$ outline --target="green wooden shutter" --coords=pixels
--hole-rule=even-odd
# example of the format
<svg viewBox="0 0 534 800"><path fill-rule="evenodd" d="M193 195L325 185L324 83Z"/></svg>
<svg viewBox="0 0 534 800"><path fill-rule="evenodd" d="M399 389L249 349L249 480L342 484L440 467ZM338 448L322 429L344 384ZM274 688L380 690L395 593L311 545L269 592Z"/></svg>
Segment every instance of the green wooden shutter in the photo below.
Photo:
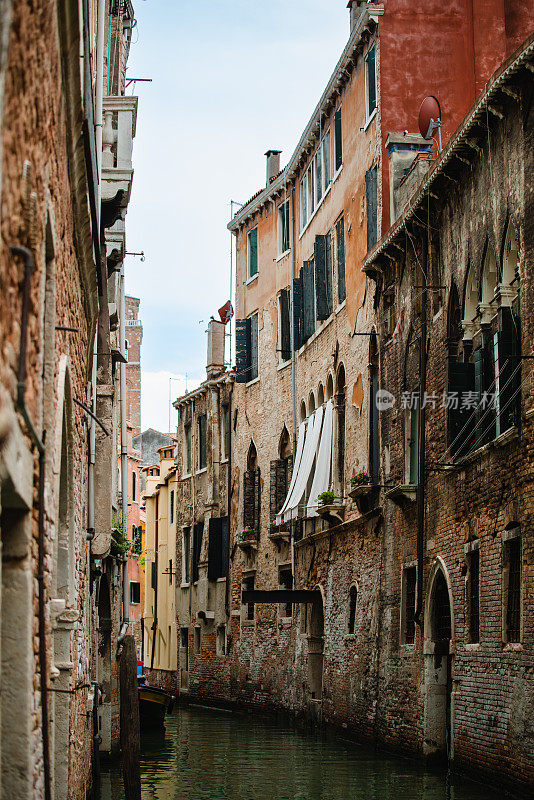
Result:
<svg viewBox="0 0 534 800"><path fill-rule="evenodd" d="M258 375L258 314L254 314L250 319L250 357L249 380L254 380Z"/></svg>
<svg viewBox="0 0 534 800"><path fill-rule="evenodd" d="M366 172L366 203L367 225L367 250L370 251L377 241L377 167L376 166Z"/></svg>
<svg viewBox="0 0 534 800"><path fill-rule="evenodd" d="M332 243L332 237L331 233L327 233L325 239L325 248L326 264L325 268L327 304L329 312L329 316L333 311L333 266Z"/></svg>
<svg viewBox="0 0 534 800"><path fill-rule="evenodd" d="M250 379L250 337L251 325L250 318L245 319L236 319L236 383L247 383Z"/></svg>
<svg viewBox="0 0 534 800"><path fill-rule="evenodd" d="M368 99L368 105L367 112L369 118L376 107L377 103L376 98L376 54L375 47L368 52L367 59L367 77Z"/></svg>
<svg viewBox="0 0 534 800"><path fill-rule="evenodd" d="M289 289L282 289L280 296L280 313L281 333L280 337L281 353L282 360L288 360L291 356L290 322L290 294Z"/></svg>
<svg viewBox="0 0 534 800"><path fill-rule="evenodd" d="M305 342L313 335L315 328L315 308L314 285L314 266L313 261L306 261L303 266L303 301L304 313L303 338Z"/></svg>
<svg viewBox="0 0 534 800"><path fill-rule="evenodd" d="M341 107L335 112L334 127L335 157L335 167L336 171L341 168L343 159L342 144L342 109Z"/></svg>
<svg viewBox="0 0 534 800"><path fill-rule="evenodd" d="M462 398L466 393L475 391L475 368L474 363L450 361L448 367L448 387L449 395L456 393L458 401L458 408L448 408L448 443L451 447L451 455L453 459L465 455L473 444L473 433L475 422L475 415L472 409L462 409ZM469 423L461 435L459 435L469 419Z"/></svg>
<svg viewBox="0 0 534 800"><path fill-rule="evenodd" d="M316 300L316 311L318 320L323 321L328 318L330 312L327 293L326 258L326 236L319 235L315 237L314 250L315 286Z"/></svg>
<svg viewBox="0 0 534 800"><path fill-rule="evenodd" d="M277 469L279 461L277 460L271 460L270 465L270 515L271 521L274 520L278 510L277 507Z"/></svg>
<svg viewBox="0 0 534 800"><path fill-rule="evenodd" d="M301 277L297 277L293 279L293 344L294 350L298 350L302 344L301 320L302 316L302 284Z"/></svg>
<svg viewBox="0 0 534 800"><path fill-rule="evenodd" d="M337 267L338 289L338 300L341 304L346 298L346 287L345 264L345 252L344 229L344 216L336 223Z"/></svg>

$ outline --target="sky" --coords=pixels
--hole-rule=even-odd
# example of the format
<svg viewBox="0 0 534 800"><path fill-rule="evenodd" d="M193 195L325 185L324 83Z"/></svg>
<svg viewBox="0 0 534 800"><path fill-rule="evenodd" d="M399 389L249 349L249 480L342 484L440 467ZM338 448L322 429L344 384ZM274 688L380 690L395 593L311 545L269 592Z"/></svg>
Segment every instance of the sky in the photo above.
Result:
<svg viewBox="0 0 534 800"><path fill-rule="evenodd" d="M134 141L134 175L132 195L127 217L127 251L145 252L145 259L126 256L127 293L140 298L140 317L144 327L142 350L142 427L167 430L169 423L169 377L173 400L187 389L195 388L205 375L207 321L230 297L230 200L244 202L265 184L265 155L267 149L282 149L282 167L289 160L350 35L346 0L134 0L136 19L127 75L134 78L151 78L153 82L134 85L139 99L136 137ZM175 427L176 413L171 414L171 428Z"/></svg>

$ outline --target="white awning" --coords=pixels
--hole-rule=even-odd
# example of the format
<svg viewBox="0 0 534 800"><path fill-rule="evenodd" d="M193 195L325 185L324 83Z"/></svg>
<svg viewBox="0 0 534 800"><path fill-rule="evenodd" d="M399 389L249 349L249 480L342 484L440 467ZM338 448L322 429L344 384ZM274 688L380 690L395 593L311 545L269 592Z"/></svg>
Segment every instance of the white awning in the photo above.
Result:
<svg viewBox="0 0 534 800"><path fill-rule="evenodd" d="M300 423L298 431L297 447L291 480L287 496L282 507L278 513L276 519L277 524L282 523L282 516L287 507L292 494L299 470L306 436L306 420Z"/></svg>
<svg viewBox="0 0 534 800"><path fill-rule="evenodd" d="M332 467L333 418L333 403L330 398L326 404L320 440L319 448L316 461L315 472L309 498L307 509L307 516L312 517L317 516L316 510L318 506L318 495L329 490L331 481Z"/></svg>
<svg viewBox="0 0 534 800"><path fill-rule="evenodd" d="M322 425L323 415L323 407L319 407L310 417L307 423L301 458L298 466L294 471L294 475L288 496L281 511L277 516L277 523L297 518L299 505L303 499L317 452ZM298 445L299 445L303 435L300 435Z"/></svg>

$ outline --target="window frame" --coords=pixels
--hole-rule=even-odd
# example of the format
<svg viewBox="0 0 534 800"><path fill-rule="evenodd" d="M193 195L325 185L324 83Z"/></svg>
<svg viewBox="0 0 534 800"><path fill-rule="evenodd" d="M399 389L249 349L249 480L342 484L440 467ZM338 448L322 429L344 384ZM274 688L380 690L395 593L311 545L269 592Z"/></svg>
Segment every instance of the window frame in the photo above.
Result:
<svg viewBox="0 0 534 800"><path fill-rule="evenodd" d="M367 127L376 114L378 107L378 79L377 72L376 49L376 44L373 44L369 49L365 57L365 120L366 118L365 127ZM370 68L369 55L373 52L374 82L374 105L372 109L370 109L370 100L369 87Z"/></svg>
<svg viewBox="0 0 534 800"><path fill-rule="evenodd" d="M141 585L139 581L130 580L129 584L130 596L130 604L135 605L139 605L141 602ZM134 599L133 596L132 589L137 586L138 599Z"/></svg>
<svg viewBox="0 0 534 800"><path fill-rule="evenodd" d="M257 225L247 232L247 282L256 279L259 273L259 248L258 244L259 240L258 229ZM256 244L256 267L255 272L251 272L251 257L252 253L251 240L253 234L255 234Z"/></svg>
<svg viewBox="0 0 534 800"><path fill-rule="evenodd" d="M400 642L403 646L414 647L416 642L417 632L417 626L415 622L415 611L417 607L417 563L407 563L402 566L401 585L400 632ZM408 573L413 574L413 584L414 588L413 595L413 605L409 610L408 603Z"/></svg>
<svg viewBox="0 0 534 800"><path fill-rule="evenodd" d="M193 469L192 424L191 420L188 422L184 422L183 431L183 451L184 455L183 460L183 477L191 476Z"/></svg>
<svg viewBox="0 0 534 800"><path fill-rule="evenodd" d="M291 248L291 223L290 200L288 199L279 204L277 218L277 246L278 258L282 258L290 252Z"/></svg>
<svg viewBox="0 0 534 800"><path fill-rule="evenodd" d="M181 582L182 586L188 586L190 582L190 569L191 547L191 532L192 528L190 524L182 527L182 551L181 549L182 557L181 562L182 572L182 578ZM186 545L186 536L187 538L187 548Z"/></svg>
<svg viewBox="0 0 534 800"><path fill-rule="evenodd" d="M347 606L346 633L349 636L356 636L357 611L358 605L358 589L357 584L353 583L349 588L349 592ZM353 609L352 601L355 594L354 605Z"/></svg>
<svg viewBox="0 0 534 800"><path fill-rule="evenodd" d="M197 431L198 435L197 440L198 440L197 451L197 466L196 471L200 472L207 469L208 454L207 439L207 414L205 413L198 414L196 418ZM204 427L204 436L201 435L201 425L203 421Z"/></svg>
<svg viewBox="0 0 534 800"><path fill-rule="evenodd" d="M220 436L220 455L221 463L225 463L229 461L230 455L230 403L223 403L221 406L221 418L220 423L221 427Z"/></svg>
<svg viewBox="0 0 534 800"><path fill-rule="evenodd" d="M331 133L330 126L322 137L300 181L300 211L301 235L313 218L328 192L332 182ZM328 163L328 171L325 169ZM327 158L324 157L327 152Z"/></svg>
<svg viewBox="0 0 534 800"><path fill-rule="evenodd" d="M523 612L523 551L521 530L518 526L502 533L502 640L505 645L512 647L521 647L523 628L522 622ZM510 602L510 550L517 546L518 550L518 620L518 627L517 638L511 638L509 630Z"/></svg>
<svg viewBox="0 0 534 800"><path fill-rule="evenodd" d="M340 104L334 113L334 168L335 166L334 176L336 176L341 170L343 166L343 117L342 110L343 104ZM338 121L339 119L339 140L338 137L338 131L337 127ZM338 145L339 147L339 153L338 150Z"/></svg>
<svg viewBox="0 0 534 800"><path fill-rule="evenodd" d="M291 346L291 293L288 286L279 292L277 300L278 314L278 361L279 365L287 365L291 360L291 355L292 351ZM289 327L287 335L289 346L288 350L284 350L284 317L282 305L283 303L283 296L287 297L287 304L286 323ZM284 354L287 354L287 358L284 358Z"/></svg>
<svg viewBox="0 0 534 800"><path fill-rule="evenodd" d="M278 568L278 587L282 590L293 590L294 582L294 578L291 563L286 564L280 564ZM294 613L293 604L285 602L283 603L279 603L278 608L278 612L280 620L288 621L293 619ZM282 581L282 575L289 575L290 578L289 583Z"/></svg>
<svg viewBox="0 0 534 800"><path fill-rule="evenodd" d="M478 645L480 642L480 571L481 564L480 553L480 540L475 540L466 544L466 558L467 564L466 587L466 638L468 643L472 645ZM474 563L476 558L477 563L476 576L477 574L476 599L473 591L473 585ZM476 604L476 632L474 629L474 607Z"/></svg>

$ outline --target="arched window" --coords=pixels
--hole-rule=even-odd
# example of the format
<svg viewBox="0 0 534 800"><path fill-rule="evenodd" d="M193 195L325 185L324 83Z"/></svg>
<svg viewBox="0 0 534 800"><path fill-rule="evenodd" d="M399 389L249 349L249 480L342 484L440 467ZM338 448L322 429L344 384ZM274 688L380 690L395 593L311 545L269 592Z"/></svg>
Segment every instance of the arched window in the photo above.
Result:
<svg viewBox="0 0 534 800"><path fill-rule="evenodd" d="M486 324L490 322L496 311L495 302L495 291L497 287L497 264L494 250L488 242L486 249L481 276L481 292L480 290L481 301L479 305L479 309L481 317L481 324Z"/></svg>
<svg viewBox="0 0 534 800"><path fill-rule="evenodd" d="M333 379L331 374L329 373L326 384L326 400L328 400L332 398L333 394Z"/></svg>
<svg viewBox="0 0 534 800"><path fill-rule="evenodd" d="M453 458L461 456L467 452L472 435L473 426L466 428L467 421L473 417L472 409L463 408L462 399L466 392L474 392L474 364L460 358L460 348L462 341L462 326L459 293L453 282L449 295L447 329L448 369L448 389L449 397L458 399L457 408L455 401L450 403L447 410L447 429L448 443ZM470 354L472 348L464 342L463 347L464 356Z"/></svg>
<svg viewBox="0 0 534 800"><path fill-rule="evenodd" d="M511 292L503 292L504 289L508 289L514 286L519 278L519 265L518 242L517 232L513 220L510 218L507 225L505 234L502 259L502 278L500 286L500 298L501 306L509 305L518 293L512 288Z"/></svg>
<svg viewBox="0 0 534 800"><path fill-rule="evenodd" d="M420 342L413 328L409 334L406 347L403 382L403 387L408 399L404 414L404 432L405 484L416 485L418 481L419 449L419 394L420 372Z"/></svg>
<svg viewBox="0 0 534 800"><path fill-rule="evenodd" d="M462 325L465 340L472 340L475 330L475 318L477 314L478 294L476 276L472 263L468 267L464 291L463 314Z"/></svg>
<svg viewBox="0 0 534 800"><path fill-rule="evenodd" d="M279 442L279 458L271 461L270 468L270 518L272 522L283 505L288 492L291 479L293 462L290 438L289 433L285 424Z"/></svg>
<svg viewBox="0 0 534 800"><path fill-rule="evenodd" d="M310 415L316 410L315 398L312 390L310 392L308 400L308 407L309 415Z"/></svg>
<svg viewBox="0 0 534 800"><path fill-rule="evenodd" d="M356 619L357 597L357 589L354 585L350 587L349 596L348 608L347 629L348 634L355 634L356 630Z"/></svg>
<svg viewBox="0 0 534 800"><path fill-rule="evenodd" d="M336 399L337 433L337 493L343 496L344 491L345 453L345 420L346 392L345 369L342 363L338 369L336 379Z"/></svg>
<svg viewBox="0 0 534 800"><path fill-rule="evenodd" d="M301 401L300 410L300 421L302 422L306 420L307 416L306 404L304 400Z"/></svg>
<svg viewBox="0 0 534 800"><path fill-rule="evenodd" d="M320 383L318 388L317 399L317 403L318 407L319 407L324 404L325 400L324 390L323 385L324 384Z"/></svg>
<svg viewBox="0 0 534 800"><path fill-rule="evenodd" d="M132 473L132 501L135 502L137 501L137 474L135 470Z"/></svg>
<svg viewBox="0 0 534 800"><path fill-rule="evenodd" d="M380 470L379 463L380 444L379 439L379 416L376 401L379 384L379 369L377 337L374 335L370 337L369 360L369 387L370 391L369 414L369 468L372 479L375 484L379 482L379 474Z"/></svg>
<svg viewBox="0 0 534 800"><path fill-rule="evenodd" d="M257 452L253 441L251 441L247 456L247 468L244 474L244 505L243 516L244 528L252 531L259 535L261 512L261 494L260 471L258 464Z"/></svg>

